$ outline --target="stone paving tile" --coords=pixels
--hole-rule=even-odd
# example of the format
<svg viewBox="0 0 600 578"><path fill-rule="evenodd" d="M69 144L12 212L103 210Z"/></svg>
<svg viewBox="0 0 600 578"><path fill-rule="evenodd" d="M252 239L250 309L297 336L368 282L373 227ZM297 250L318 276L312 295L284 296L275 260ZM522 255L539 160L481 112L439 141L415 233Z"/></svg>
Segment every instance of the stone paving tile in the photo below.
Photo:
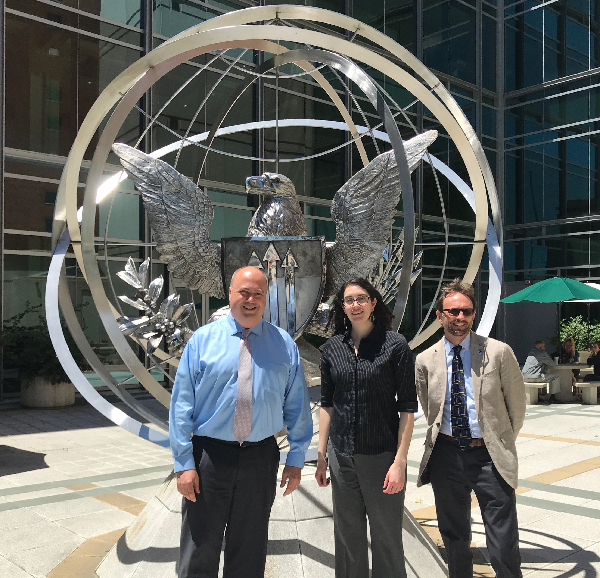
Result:
<svg viewBox="0 0 600 578"><path fill-rule="evenodd" d="M302 565L305 577L333 578L335 574L334 567L334 545L333 518L324 518L317 520L306 520L298 523L297 526L298 537L301 542Z"/></svg>
<svg viewBox="0 0 600 578"><path fill-rule="evenodd" d="M585 536L588 541L596 542L600 541L600 519L595 519L567 512L552 516L528 525L526 529L530 531L536 531L560 538L570 541L574 541L581 540L581 536Z"/></svg>
<svg viewBox="0 0 600 578"><path fill-rule="evenodd" d="M95 517L99 512L112 510L111 506L108 505L92 498L82 497L78 499L67 502L69 503L61 502L49 503L36 506L29 508L32 512L48 520L57 521L84 515Z"/></svg>
<svg viewBox="0 0 600 578"><path fill-rule="evenodd" d="M582 538L581 535L575 538L567 536L562 536L546 529L536 529L534 523L528 526L520 529L520 547L521 547L523 563L532 566L533 564L542 565L558 561L578 551L592 547L596 541ZM554 515L544 520L544 523L550 523L553 518L560 519L562 515Z"/></svg>
<svg viewBox="0 0 600 578"><path fill-rule="evenodd" d="M552 484L549 484L548 491L534 489L524 493L522 495L528 499L535 499L544 500L548 502L553 502L560 506L571 505L582 505L589 500L589 498L565 494L559 494L552 492Z"/></svg>
<svg viewBox="0 0 600 578"><path fill-rule="evenodd" d="M519 478L525 478L545 472L551 469L555 469L600 456L600 447L574 444L567 446L548 453L526 456L519 460Z"/></svg>
<svg viewBox="0 0 600 578"><path fill-rule="evenodd" d="M80 543L81 539L76 533L53 522L45 520L45 521L13 528L10 532L3 532L3 537L0 541L0 553L6 557L10 557L13 553L40 547L53 545L58 546L62 544L74 544L73 548Z"/></svg>
<svg viewBox="0 0 600 578"><path fill-rule="evenodd" d="M570 578L588 578L600 575L600 543L594 544L587 544L585 548L572 553L556 562L551 564L545 565L540 569L535 569L531 572L527 573L528 578L556 578L568 576Z"/></svg>
<svg viewBox="0 0 600 578"><path fill-rule="evenodd" d="M290 496L286 496L286 498L276 499L274 502L271 512L271 520L279 522L293 522L295 519L294 498L296 491ZM304 482L304 480L302 480L301 487Z"/></svg>
<svg viewBox="0 0 600 578"><path fill-rule="evenodd" d="M0 555L0 576L7 578L31 578L32 575L21 568L9 560Z"/></svg>
<svg viewBox="0 0 600 578"><path fill-rule="evenodd" d="M282 576L303 576L303 567L302 562L298 553L297 531L295 522L272 522L269 526L269 540L267 548L267 565L265 571L265 578L279 578Z"/></svg>
<svg viewBox="0 0 600 578"><path fill-rule="evenodd" d="M36 577L43 578L64 559L68 556L79 546L83 539L79 537L76 541L70 542L62 542L28 550L14 552L9 555L10 560L24 569L31 575ZM6 578L14 578L11 576L6 576Z"/></svg>
<svg viewBox="0 0 600 578"><path fill-rule="evenodd" d="M54 489L47 490L29 491L22 493L5 496L6 504L19 501L27 501L42 498L47 498L52 496L56 496L68 494L71 494L72 492L64 488L52 488Z"/></svg>
<svg viewBox="0 0 600 578"><path fill-rule="evenodd" d="M561 481L556 482L554 485L569 488L594 491L600 493L599 473L597 469L596 470L592 470L576 475Z"/></svg>
<svg viewBox="0 0 600 578"><path fill-rule="evenodd" d="M555 512L551 512L545 509L517 503L517 512L519 528L525 528L529 525L557 514ZM481 520L480 512L477 512L479 516L479 520Z"/></svg>
<svg viewBox="0 0 600 578"><path fill-rule="evenodd" d="M299 521L332 516L333 509L331 491L330 489L320 488L315 478L303 480L300 486L291 496L293 503L295 519Z"/></svg>
<svg viewBox="0 0 600 578"><path fill-rule="evenodd" d="M56 524L67 530L72 532L85 539L101 534L127 527L135 520L135 516L112 507L110 510L105 510L98 512L93 515L93 524L90 516L86 514L55 521Z"/></svg>
<svg viewBox="0 0 600 578"><path fill-rule="evenodd" d="M419 488L416 487L416 483L409 481L405 498L405 506L410 511L418 510L435 504L433 493L430 484L422 486Z"/></svg>
<svg viewBox="0 0 600 578"><path fill-rule="evenodd" d="M45 522L47 518L34 511L32 508L22 508L18 509L10 510L0 512L0 531L5 532L20 527Z"/></svg>
<svg viewBox="0 0 600 578"><path fill-rule="evenodd" d="M518 438L519 442L517 449L520 462L529 456L534 455L540 455L552 453L558 449L571 447L572 444L565 442L560 442L540 439L524 438Z"/></svg>
<svg viewBox="0 0 600 578"><path fill-rule="evenodd" d="M153 498L160 486L162 482L161 483L143 488L120 490L120 492L126 495L143 501L148 502Z"/></svg>

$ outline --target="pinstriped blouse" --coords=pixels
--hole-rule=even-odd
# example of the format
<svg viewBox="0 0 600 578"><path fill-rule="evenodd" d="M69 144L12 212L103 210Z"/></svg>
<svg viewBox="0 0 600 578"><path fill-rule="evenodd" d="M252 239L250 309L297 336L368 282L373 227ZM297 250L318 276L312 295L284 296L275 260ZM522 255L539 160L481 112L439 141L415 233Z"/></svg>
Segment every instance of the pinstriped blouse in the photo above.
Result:
<svg viewBox="0 0 600 578"><path fill-rule="evenodd" d="M405 338L397 333L376 325L368 336L362 339L356 356L350 333L336 335L329 339L323 348L321 367L321 407L333 407L330 429L330 440L337 453L346 456L357 454L371 455L389 451L397 452L399 417L398 412L416 412L418 407L415 383L414 358Z"/></svg>

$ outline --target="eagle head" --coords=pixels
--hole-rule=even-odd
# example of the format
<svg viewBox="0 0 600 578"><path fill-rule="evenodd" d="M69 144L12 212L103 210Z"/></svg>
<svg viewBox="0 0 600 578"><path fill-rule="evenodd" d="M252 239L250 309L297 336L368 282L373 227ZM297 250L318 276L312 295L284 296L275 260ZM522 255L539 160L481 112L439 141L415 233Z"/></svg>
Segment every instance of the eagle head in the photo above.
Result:
<svg viewBox="0 0 600 578"><path fill-rule="evenodd" d="M260 176L251 176L246 179L246 191L264 195L270 197L296 198L296 193L295 188L291 180L287 177L281 174L265 172Z"/></svg>

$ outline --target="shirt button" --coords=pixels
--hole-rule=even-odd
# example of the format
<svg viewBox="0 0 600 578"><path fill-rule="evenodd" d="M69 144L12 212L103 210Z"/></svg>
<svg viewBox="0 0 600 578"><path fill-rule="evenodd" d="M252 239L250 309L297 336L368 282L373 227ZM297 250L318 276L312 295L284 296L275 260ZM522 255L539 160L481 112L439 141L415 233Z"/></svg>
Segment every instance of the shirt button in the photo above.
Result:
<svg viewBox="0 0 600 578"><path fill-rule="evenodd" d="M434 444L430 442L429 445L430 448L433 448L434 446Z"/></svg>
<svg viewBox="0 0 600 578"><path fill-rule="evenodd" d="M436 423L436 427L441 427L441 423Z"/></svg>

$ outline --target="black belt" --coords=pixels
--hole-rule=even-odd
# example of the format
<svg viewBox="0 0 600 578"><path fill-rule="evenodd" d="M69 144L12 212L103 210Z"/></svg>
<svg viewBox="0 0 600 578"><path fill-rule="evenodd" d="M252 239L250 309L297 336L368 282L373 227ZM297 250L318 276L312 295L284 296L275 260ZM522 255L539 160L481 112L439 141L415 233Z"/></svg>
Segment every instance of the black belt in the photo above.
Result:
<svg viewBox="0 0 600 578"><path fill-rule="evenodd" d="M485 442L484 442L483 438L472 438L470 443L468 447L476 447L485 446ZM450 442L454 443L454 438L451 436L440 432L438 435L440 438Z"/></svg>
<svg viewBox="0 0 600 578"><path fill-rule="evenodd" d="M225 445L245 448L246 447L256 447L266 445L271 443L275 443L275 437L271 436L259 441L253 442L249 441L245 441L240 444L238 441L231 441L218 439L205 436L193 436L200 439L219 444Z"/></svg>

